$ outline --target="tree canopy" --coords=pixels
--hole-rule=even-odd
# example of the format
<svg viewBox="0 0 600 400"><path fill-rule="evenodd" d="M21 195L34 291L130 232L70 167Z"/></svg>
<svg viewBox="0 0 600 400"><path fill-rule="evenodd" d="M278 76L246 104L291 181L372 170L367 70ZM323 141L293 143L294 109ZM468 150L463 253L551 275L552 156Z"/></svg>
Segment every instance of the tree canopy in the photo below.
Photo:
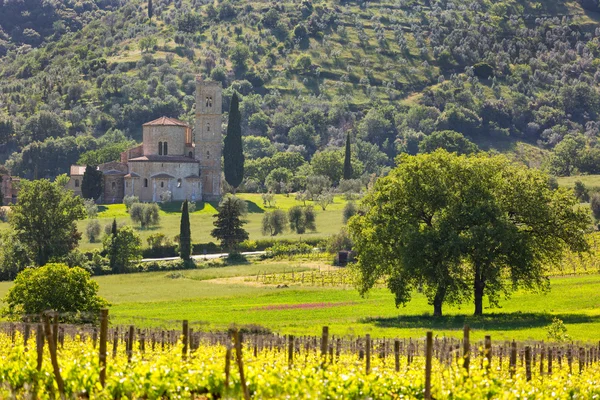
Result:
<svg viewBox="0 0 600 400"><path fill-rule="evenodd" d="M249 237L248 232L242 228L246 222L243 218L247 211L247 206L244 200L233 196L226 196L219 205L218 214L215 216L216 220L212 223L215 227L210 234L221 242L221 247L232 253L237 252L238 245Z"/></svg>
<svg viewBox="0 0 600 400"><path fill-rule="evenodd" d="M28 248L31 253L31 257L37 265L44 265L51 259L65 256L76 247L81 237L81 233L77 231L76 221L85 218L86 214L82 198L74 196L72 192L64 188L60 179L54 182L44 179L33 181L21 181L18 203L12 209L11 225L19 241Z"/></svg>
<svg viewBox="0 0 600 400"><path fill-rule="evenodd" d="M350 230L357 254L361 293L365 293L382 277L395 296L396 305L408 303L414 289L421 288L434 308L434 314L442 315L442 303L460 303L470 299L475 302L475 314L483 313L483 297L487 296L492 305L496 305L500 294L508 295L518 287L533 290L548 290L547 269L561 260L565 250L584 251L587 247L584 235L590 224L589 213L574 206L578 203L569 190L551 189L546 174L511 162L504 156L491 156L486 153L468 156L438 150L430 154L399 156L397 166L387 177L379 179L374 190L364 200L365 213L350 219Z"/></svg>

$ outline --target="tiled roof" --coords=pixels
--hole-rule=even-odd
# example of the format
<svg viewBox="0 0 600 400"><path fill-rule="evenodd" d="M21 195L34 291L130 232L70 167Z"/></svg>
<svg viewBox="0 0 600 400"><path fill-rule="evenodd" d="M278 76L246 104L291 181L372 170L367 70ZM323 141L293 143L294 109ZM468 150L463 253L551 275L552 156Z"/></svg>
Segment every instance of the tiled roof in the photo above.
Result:
<svg viewBox="0 0 600 400"><path fill-rule="evenodd" d="M193 158L182 156L172 156L150 155L145 155L145 156L129 159L128 162L150 162L173 163L198 163L198 161Z"/></svg>
<svg viewBox="0 0 600 400"><path fill-rule="evenodd" d="M121 171L115 170L114 169L112 170L103 171L103 174L106 175L125 175L126 173Z"/></svg>
<svg viewBox="0 0 600 400"><path fill-rule="evenodd" d="M86 168L86 166L71 165L70 170L70 176L83 176Z"/></svg>
<svg viewBox="0 0 600 400"><path fill-rule="evenodd" d="M168 174L164 173L161 173L151 176L152 179L175 179L173 178L175 177Z"/></svg>
<svg viewBox="0 0 600 400"><path fill-rule="evenodd" d="M188 124L182 121L172 118L166 117L162 117L157 119L153 121L145 123L143 126L180 126L184 127L189 128Z"/></svg>
<svg viewBox="0 0 600 400"><path fill-rule="evenodd" d="M125 178L140 178L140 175L134 172L132 172L126 175L125 174Z"/></svg>

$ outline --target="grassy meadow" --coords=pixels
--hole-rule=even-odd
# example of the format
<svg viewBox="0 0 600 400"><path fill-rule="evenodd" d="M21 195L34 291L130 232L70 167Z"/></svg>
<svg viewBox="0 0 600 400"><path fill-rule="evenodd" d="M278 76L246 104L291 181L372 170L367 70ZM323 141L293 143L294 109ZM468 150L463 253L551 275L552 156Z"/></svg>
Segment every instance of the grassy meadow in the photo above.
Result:
<svg viewBox="0 0 600 400"><path fill-rule="evenodd" d="M267 327L278 333L315 334L326 324L334 335L362 335L369 333L375 336L419 337L431 328L438 336L460 336L462 327L467 322L474 330L473 335L478 339L489 333L495 340L523 339L547 339L547 327L556 316L564 321L570 336L576 340L594 341L600 339L600 298L598 294L600 275L557 277L551 279L551 292L547 294L517 292L509 299L501 301L501 309L485 309L486 315L480 318L472 317L472 305L444 306L444 318L431 318L432 308L422 294L415 293L412 301L405 307L395 308L392 294L385 288L375 289L363 299L352 286L325 287L299 284L284 288L256 282L256 274L306 271L312 269L335 268L322 261L254 261L245 265L221 266L213 262L196 270L104 276L94 278L99 284L101 293L111 304L110 312L115 323L149 326L177 327L183 318L204 329L223 329L234 323L240 325L255 324ZM2 282L0 286L0 297L4 295L12 283Z"/></svg>

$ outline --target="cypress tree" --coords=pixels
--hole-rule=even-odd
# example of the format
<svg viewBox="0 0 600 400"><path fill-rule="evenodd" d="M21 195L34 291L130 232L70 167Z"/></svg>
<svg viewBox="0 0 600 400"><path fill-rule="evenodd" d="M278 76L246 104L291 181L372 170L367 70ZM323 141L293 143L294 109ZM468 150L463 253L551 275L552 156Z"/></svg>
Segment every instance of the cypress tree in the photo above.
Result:
<svg viewBox="0 0 600 400"><path fill-rule="evenodd" d="M148 16L150 20L152 19L153 15L153 5L152 0L148 0Z"/></svg>
<svg viewBox="0 0 600 400"><path fill-rule="evenodd" d="M3 177L4 176L0 175L0 207L3 206L4 196L2 191L2 187Z"/></svg>
<svg viewBox="0 0 600 400"><path fill-rule="evenodd" d="M117 235L118 231L116 219L115 217L112 224L110 242L111 240L110 247L109 260L109 264L111 271L115 271L118 256Z"/></svg>
<svg viewBox="0 0 600 400"><path fill-rule="evenodd" d="M102 193L103 181L103 173L93 166L87 165L83 177L81 187L82 197L86 199L91 199L96 200L100 197Z"/></svg>
<svg viewBox="0 0 600 400"><path fill-rule="evenodd" d="M226 182L234 188L234 192L241 183L244 175L244 157L242 144L241 123L241 115L239 109L239 99L236 92L232 97L227 130L227 134L224 140L224 146L223 150L224 158L224 171Z"/></svg>
<svg viewBox="0 0 600 400"><path fill-rule="evenodd" d="M344 167L343 174L343 178L346 180L351 179L353 175L353 171L351 161L351 156L350 137L350 133L348 133L346 142L345 151Z"/></svg>
<svg viewBox="0 0 600 400"><path fill-rule="evenodd" d="M179 247L180 253L180 258L185 261L189 261L191 254L191 236L189 216L189 210L188 201L186 200L183 204L182 214L181 218L180 227L180 243Z"/></svg>

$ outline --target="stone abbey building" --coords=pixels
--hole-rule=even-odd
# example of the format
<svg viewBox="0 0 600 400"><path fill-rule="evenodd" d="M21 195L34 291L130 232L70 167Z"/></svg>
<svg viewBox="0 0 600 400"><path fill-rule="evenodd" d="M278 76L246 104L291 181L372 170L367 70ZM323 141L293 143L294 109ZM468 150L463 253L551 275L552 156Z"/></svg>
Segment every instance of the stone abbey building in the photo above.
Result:
<svg viewBox="0 0 600 400"><path fill-rule="evenodd" d="M120 161L103 164L98 167L103 173L104 189L102 199L103 203L121 203L124 196L137 196L143 202L159 202L165 192L171 192L171 200L210 201L217 201L221 199L222 107L222 91L220 83L202 80L197 77L195 126L193 128L184 122L172 118L162 117L143 125L143 143L122 153ZM69 186L76 194L81 195L81 186L85 167L72 165Z"/></svg>

